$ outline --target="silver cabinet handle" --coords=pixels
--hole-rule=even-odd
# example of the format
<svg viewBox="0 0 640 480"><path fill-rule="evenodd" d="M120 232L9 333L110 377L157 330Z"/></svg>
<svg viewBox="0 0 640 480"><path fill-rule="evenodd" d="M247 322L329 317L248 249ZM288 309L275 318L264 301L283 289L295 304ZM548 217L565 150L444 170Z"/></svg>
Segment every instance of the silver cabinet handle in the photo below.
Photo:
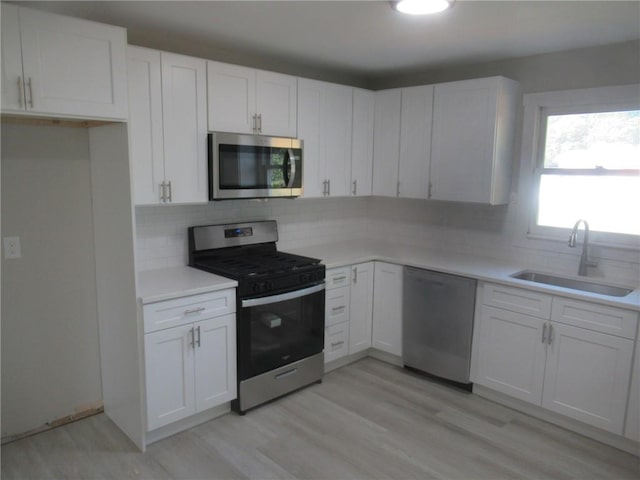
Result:
<svg viewBox="0 0 640 480"><path fill-rule="evenodd" d="M160 197L160 202L162 203L166 202L166 186L164 181L160 183L160 187L159 191Z"/></svg>
<svg viewBox="0 0 640 480"><path fill-rule="evenodd" d="M167 183L168 189L168 202L172 202L172 186L171 181L168 181L168 185Z"/></svg>
<svg viewBox="0 0 640 480"><path fill-rule="evenodd" d="M543 344L546 343L547 328L547 324L545 322L543 325L542 338L541 340Z"/></svg>
<svg viewBox="0 0 640 480"><path fill-rule="evenodd" d="M344 344L344 341L338 341L340 342L331 343L331 347L333 348Z"/></svg>
<svg viewBox="0 0 640 480"><path fill-rule="evenodd" d="M184 311L184 315L188 315L202 312L202 311L206 310L206 307L198 307L200 308L196 308Z"/></svg>
<svg viewBox="0 0 640 480"><path fill-rule="evenodd" d="M333 313L344 310L345 308L345 307L343 304L342 306L334 307L333 306L332 311Z"/></svg>
<svg viewBox="0 0 640 480"><path fill-rule="evenodd" d="M328 179L327 182L328 187L327 190L327 195L330 196L330 179Z"/></svg>
<svg viewBox="0 0 640 480"><path fill-rule="evenodd" d="M553 338L553 325L551 324L549 324L548 345L551 345Z"/></svg>
<svg viewBox="0 0 640 480"><path fill-rule="evenodd" d="M258 114L257 116L258 120L258 132L261 133L262 131L262 114Z"/></svg>
<svg viewBox="0 0 640 480"><path fill-rule="evenodd" d="M355 181L352 181L352 195L355 196L356 196L357 192L357 180L353 180Z"/></svg>
<svg viewBox="0 0 640 480"><path fill-rule="evenodd" d="M322 182L323 184L323 196L326 196L327 192L327 181L326 179Z"/></svg>
<svg viewBox="0 0 640 480"><path fill-rule="evenodd" d="M399 198L400 194L400 181L398 181L397 184L397 195Z"/></svg>
<svg viewBox="0 0 640 480"><path fill-rule="evenodd" d="M192 327L189 332L191 339L189 343L189 345L193 348L195 348L195 335L194 328Z"/></svg>
<svg viewBox="0 0 640 480"><path fill-rule="evenodd" d="M428 187L428 198L429 200L432 196L432 184L433 183L429 182Z"/></svg>
<svg viewBox="0 0 640 480"><path fill-rule="evenodd" d="M18 90L18 103L20 108L23 108L23 100L24 96L23 87L23 83L22 79L19 75L17 80Z"/></svg>
<svg viewBox="0 0 640 480"><path fill-rule="evenodd" d="M333 278L333 282L336 282L341 281L346 279L346 276L341 276Z"/></svg>
<svg viewBox="0 0 640 480"><path fill-rule="evenodd" d="M353 267L353 282L354 284L357 283L357 273L358 275L357 267Z"/></svg>
<svg viewBox="0 0 640 480"><path fill-rule="evenodd" d="M32 80L30 76L28 79L27 85L29 90L29 98L28 103L31 108L34 108L33 90L32 87Z"/></svg>
<svg viewBox="0 0 640 480"><path fill-rule="evenodd" d="M199 326L196 328L197 332L197 346L200 347L201 345L201 327Z"/></svg>
<svg viewBox="0 0 640 480"><path fill-rule="evenodd" d="M252 117L252 122L253 122L252 126L252 130L255 134L257 131L257 116L255 113Z"/></svg>

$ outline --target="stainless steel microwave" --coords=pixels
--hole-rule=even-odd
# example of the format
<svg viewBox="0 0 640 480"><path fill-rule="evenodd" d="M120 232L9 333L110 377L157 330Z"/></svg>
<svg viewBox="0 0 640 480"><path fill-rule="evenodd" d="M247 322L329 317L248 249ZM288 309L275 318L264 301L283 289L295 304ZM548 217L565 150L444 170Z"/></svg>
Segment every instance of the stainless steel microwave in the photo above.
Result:
<svg viewBox="0 0 640 480"><path fill-rule="evenodd" d="M302 174L303 142L298 139L224 133L209 133L208 138L209 184L209 196L211 200L250 198L281 197L299 197L303 191Z"/></svg>

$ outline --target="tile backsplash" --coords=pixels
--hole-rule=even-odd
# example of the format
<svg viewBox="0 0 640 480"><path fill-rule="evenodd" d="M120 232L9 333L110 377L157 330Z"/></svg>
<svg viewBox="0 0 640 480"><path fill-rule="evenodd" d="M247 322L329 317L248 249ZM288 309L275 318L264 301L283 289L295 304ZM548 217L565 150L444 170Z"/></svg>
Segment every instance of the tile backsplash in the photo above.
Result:
<svg viewBox="0 0 640 480"><path fill-rule="evenodd" d="M563 242L526 238L526 225L517 206L492 206L377 197L358 198L238 200L215 202L205 205L177 206L168 205L136 207L136 269L140 271L187 264L187 227L196 225L272 219L278 222L279 237L278 248L283 250L313 245L366 238L376 240L389 241L462 253L469 253L512 262L524 268L532 268L576 275L580 249L571 249ZM590 271L590 275L621 283L640 284L640 251L608 249L592 245L589 256L598 261L598 267Z"/></svg>

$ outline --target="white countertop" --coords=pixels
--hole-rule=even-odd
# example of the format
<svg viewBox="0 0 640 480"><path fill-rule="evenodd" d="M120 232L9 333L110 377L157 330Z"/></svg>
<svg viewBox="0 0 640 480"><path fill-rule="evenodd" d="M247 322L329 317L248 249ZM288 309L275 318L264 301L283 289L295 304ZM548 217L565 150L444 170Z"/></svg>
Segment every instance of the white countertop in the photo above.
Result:
<svg viewBox="0 0 640 480"><path fill-rule="evenodd" d="M210 292L237 287L237 281L199 270L186 266L180 266L162 269L138 272L138 297L142 304L146 304L191 295Z"/></svg>
<svg viewBox="0 0 640 480"><path fill-rule="evenodd" d="M454 253L437 250L399 245L386 242L376 242L364 240L321 245L292 250L286 249L289 252L322 259L327 268L332 268L375 260L427 269L474 278L483 281L487 281L525 288L532 290L629 309L640 312L640 288L636 287L634 291L625 297L614 297L511 278L511 274L526 269L525 266L481 256ZM585 279L597 282L597 279Z"/></svg>

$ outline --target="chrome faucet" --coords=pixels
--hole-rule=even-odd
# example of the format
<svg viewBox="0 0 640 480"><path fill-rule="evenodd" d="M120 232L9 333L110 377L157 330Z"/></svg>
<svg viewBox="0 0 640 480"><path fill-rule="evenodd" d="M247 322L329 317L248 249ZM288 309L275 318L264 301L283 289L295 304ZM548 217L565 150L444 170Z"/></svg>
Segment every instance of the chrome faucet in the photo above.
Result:
<svg viewBox="0 0 640 480"><path fill-rule="evenodd" d="M580 223L584 223L584 235L582 252L581 254L578 275L583 276L588 276L588 266L596 267L598 263L588 260L588 254L589 228L588 222L580 218L575 224L568 240L568 246L572 248L576 246L577 232Z"/></svg>

